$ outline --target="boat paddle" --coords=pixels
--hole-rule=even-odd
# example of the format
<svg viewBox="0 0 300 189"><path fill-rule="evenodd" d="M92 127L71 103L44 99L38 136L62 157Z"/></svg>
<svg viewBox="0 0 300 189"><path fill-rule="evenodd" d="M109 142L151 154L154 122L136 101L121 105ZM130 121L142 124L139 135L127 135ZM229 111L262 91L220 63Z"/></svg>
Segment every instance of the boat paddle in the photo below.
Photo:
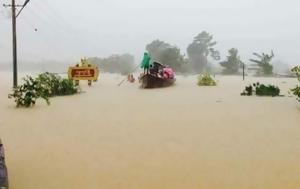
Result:
<svg viewBox="0 0 300 189"><path fill-rule="evenodd" d="M139 64L136 68L135 68L130 72L128 73L130 74L137 70L140 66ZM125 82L127 78L125 78L117 85L120 86Z"/></svg>

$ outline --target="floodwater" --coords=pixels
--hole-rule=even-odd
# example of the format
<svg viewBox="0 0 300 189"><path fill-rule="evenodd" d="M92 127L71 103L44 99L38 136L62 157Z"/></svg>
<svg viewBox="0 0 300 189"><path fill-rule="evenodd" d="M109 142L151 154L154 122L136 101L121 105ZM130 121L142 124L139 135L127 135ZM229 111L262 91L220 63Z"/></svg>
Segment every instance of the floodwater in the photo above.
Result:
<svg viewBox="0 0 300 189"><path fill-rule="evenodd" d="M176 86L164 89L144 90L138 88L138 84L126 83L120 87L116 85L123 79L121 76L104 74L99 81L90 89L82 82L83 93L69 97L60 97L51 99L51 105L47 106L44 101L39 101L36 107L28 109L15 109L12 101L7 99L9 88L9 75L3 73L0 77L0 136L6 148L6 156L11 189L76 189L83 188L100 189L233 189L300 189L300 108L294 97L289 97L287 91L297 83L296 79L248 78L244 83L240 77L217 77L219 82L217 87L197 87L195 77L179 77ZM279 85L285 97L268 98L262 97L241 97L240 93L249 81L257 81Z"/></svg>

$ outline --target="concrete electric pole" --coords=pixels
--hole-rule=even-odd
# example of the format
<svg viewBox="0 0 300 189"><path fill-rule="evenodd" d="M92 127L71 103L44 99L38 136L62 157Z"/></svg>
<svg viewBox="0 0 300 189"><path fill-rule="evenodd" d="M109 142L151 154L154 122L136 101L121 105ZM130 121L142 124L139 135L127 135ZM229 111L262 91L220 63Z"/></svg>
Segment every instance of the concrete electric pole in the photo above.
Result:
<svg viewBox="0 0 300 189"><path fill-rule="evenodd" d="M23 5L16 5L16 4L15 0L12 0L11 3L12 4L3 4L4 7L11 7L12 11L12 34L13 52L13 87L17 87L18 85L18 74L17 57L17 22L16 24L17 18L23 9L29 2L31 0L26 0ZM21 7L21 10L16 15L16 9L17 7Z"/></svg>

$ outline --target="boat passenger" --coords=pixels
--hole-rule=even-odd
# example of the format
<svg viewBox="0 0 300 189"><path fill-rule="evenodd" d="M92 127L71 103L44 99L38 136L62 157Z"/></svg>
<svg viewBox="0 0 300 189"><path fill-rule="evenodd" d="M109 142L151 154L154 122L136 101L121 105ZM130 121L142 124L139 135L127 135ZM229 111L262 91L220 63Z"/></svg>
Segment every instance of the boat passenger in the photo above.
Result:
<svg viewBox="0 0 300 189"><path fill-rule="evenodd" d="M146 52L145 51L141 65L141 68L145 69L144 70L144 74L148 74L149 72L151 58L150 55Z"/></svg>

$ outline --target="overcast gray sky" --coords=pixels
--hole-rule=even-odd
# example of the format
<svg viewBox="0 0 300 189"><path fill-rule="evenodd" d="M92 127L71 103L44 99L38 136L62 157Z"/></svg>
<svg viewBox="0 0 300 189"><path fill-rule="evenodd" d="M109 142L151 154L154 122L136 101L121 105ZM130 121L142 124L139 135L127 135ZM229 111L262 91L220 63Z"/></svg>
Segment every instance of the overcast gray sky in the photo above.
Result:
<svg viewBox="0 0 300 189"><path fill-rule="evenodd" d="M205 30L213 34L218 43L216 47L220 51L224 59L228 49L234 47L239 49L242 57L245 61L251 57L252 52L269 52L273 48L277 59L292 65L299 64L300 54L300 26L299 22L300 14L300 0L175 0L86 0L82 1L70 0L32 0L18 19L18 30L19 60L24 61L57 60L62 61L75 61L83 56L106 56L116 53L130 53L139 58L144 50L146 44L155 39L160 39L177 46L185 53L188 45L198 33ZM11 35L10 10L0 7L0 62L11 62ZM0 0L0 3L9 3L9 0ZM21 5L24 0L17 0ZM33 30L37 28L37 33Z"/></svg>

